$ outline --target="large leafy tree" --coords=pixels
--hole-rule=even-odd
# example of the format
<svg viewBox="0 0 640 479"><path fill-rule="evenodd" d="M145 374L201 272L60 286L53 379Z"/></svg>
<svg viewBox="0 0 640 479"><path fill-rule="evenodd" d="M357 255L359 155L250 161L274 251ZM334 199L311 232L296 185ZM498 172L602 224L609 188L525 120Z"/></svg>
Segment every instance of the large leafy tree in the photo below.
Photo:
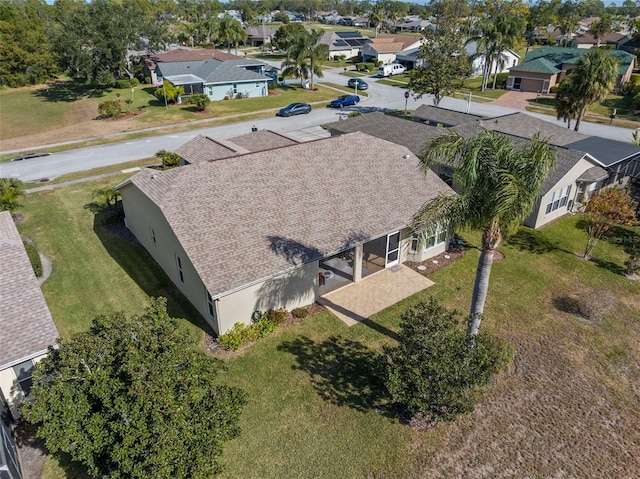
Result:
<svg viewBox="0 0 640 479"><path fill-rule="evenodd" d="M538 198L540 187L555 161L555 149L537 135L530 141L516 144L505 135L491 131L484 130L467 140L454 131L430 141L421 156L421 164L425 173L433 165L444 164L453 169L454 184L459 185L460 195L443 194L426 203L414 217L413 226L416 231L428 231L435 224L446 224L456 227L469 227L482 229L481 253L477 269L470 312L468 334L472 336L478 333L487 294L490 275L495 253L504 235L514 232L529 214Z"/></svg>
<svg viewBox="0 0 640 479"><path fill-rule="evenodd" d="M462 35L457 26L451 18L442 18L436 29L426 29L424 33L424 42L421 46L418 55L422 63L419 67L411 71L408 88L416 98L421 98L425 94L433 94L433 103L437 106L445 95L452 94L464 85L464 79L470 75L471 70Z"/></svg>
<svg viewBox="0 0 640 479"><path fill-rule="evenodd" d="M562 102L579 105L579 111L577 116L574 130L578 131L582 120L589 106L596 102L604 100L615 85L618 74L618 59L606 50L600 49L592 49L587 52L583 59L579 61L573 74L569 76L570 82L562 92L561 100L557 103L562 111L564 107ZM563 84L568 80L564 79Z"/></svg>
<svg viewBox="0 0 640 479"><path fill-rule="evenodd" d="M310 78L310 89L314 89L314 76L323 77L322 64L327 60L329 51L328 45L319 42L323 34L323 30L316 30L306 31L294 37L292 45L287 50L287 58L281 65L284 77L292 75L298 78L305 79Z"/></svg>
<svg viewBox="0 0 640 479"><path fill-rule="evenodd" d="M272 44L277 47L285 50L291 46L299 36L306 34L307 31L303 24L299 22L292 22L281 25L276 31L272 40Z"/></svg>
<svg viewBox="0 0 640 479"><path fill-rule="evenodd" d="M587 235L587 241L584 254L585 259L589 258L598 242L602 237L616 225L628 225L636 223L636 213L637 203L630 198L627 191L613 187L601 190L595 193L586 205L583 217L584 228Z"/></svg>
<svg viewBox="0 0 640 479"><path fill-rule="evenodd" d="M223 363L195 349L182 325L167 315L165 299L155 299L142 315L127 316L120 313L95 318L89 331L61 340L35 368L31 400L23 405L22 412L26 420L37 426L37 433L52 453L65 452L75 461L82 463L92 477L129 478L211 478L220 468L219 458L224 442L239 434L238 421L245 396L241 390L221 384L218 379Z"/></svg>
<svg viewBox="0 0 640 479"><path fill-rule="evenodd" d="M0 85L15 87L46 82L54 77L57 67L54 56L50 49L48 39L45 33L45 22L47 7L37 0L30 0L19 2L3 0L0 5Z"/></svg>

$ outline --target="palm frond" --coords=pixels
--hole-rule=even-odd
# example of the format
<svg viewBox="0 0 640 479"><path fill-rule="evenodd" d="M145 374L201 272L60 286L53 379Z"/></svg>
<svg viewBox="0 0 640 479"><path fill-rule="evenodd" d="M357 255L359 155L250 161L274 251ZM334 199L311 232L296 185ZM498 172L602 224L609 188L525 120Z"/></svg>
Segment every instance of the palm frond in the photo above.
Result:
<svg viewBox="0 0 640 479"><path fill-rule="evenodd" d="M435 198L425 203L420 210L414 216L412 222L412 228L418 232L428 231L438 225L447 225L453 227L466 225L469 210L465 202L465 198L455 194L449 193L439 195Z"/></svg>

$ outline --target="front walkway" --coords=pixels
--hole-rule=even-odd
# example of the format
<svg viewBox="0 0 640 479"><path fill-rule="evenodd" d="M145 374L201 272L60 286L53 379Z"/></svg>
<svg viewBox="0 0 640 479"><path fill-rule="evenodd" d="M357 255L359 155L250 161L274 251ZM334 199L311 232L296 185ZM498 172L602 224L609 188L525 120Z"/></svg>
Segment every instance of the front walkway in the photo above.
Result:
<svg viewBox="0 0 640 479"><path fill-rule="evenodd" d="M433 285L432 281L418 273L403 265L398 265L384 270L360 281L322 296L318 301L349 326L353 325L368 318L374 314L408 297Z"/></svg>
<svg viewBox="0 0 640 479"><path fill-rule="evenodd" d="M508 91L501 96L493 101L492 104L497 105L508 107L520 110L526 110L526 108L530 103L531 100L535 100L538 95L534 92Z"/></svg>

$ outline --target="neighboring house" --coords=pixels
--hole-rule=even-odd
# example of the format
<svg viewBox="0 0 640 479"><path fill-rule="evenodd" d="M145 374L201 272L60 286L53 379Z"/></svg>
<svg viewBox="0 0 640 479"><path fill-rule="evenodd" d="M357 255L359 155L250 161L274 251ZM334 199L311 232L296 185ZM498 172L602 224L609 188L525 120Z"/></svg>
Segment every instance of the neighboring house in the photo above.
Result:
<svg viewBox="0 0 640 479"><path fill-rule="evenodd" d="M582 32L586 32L591 29L591 25L595 22L600 21L601 18L597 16L592 16L594 17L585 17L578 21L577 25L577 29Z"/></svg>
<svg viewBox="0 0 640 479"><path fill-rule="evenodd" d="M421 173L415 154L405 147L360 133L353 133L330 138L161 171L145 169L120 185L127 226L216 332L225 333L237 322L250 324L253 312L282 307L290 309L313 303L323 294L337 287L359 281L372 274L407 260L421 261L446 250L447 228L434 226L423 243L413 236L410 226L413 216L426 201L444 193L455 193L432 172ZM319 274L332 272L321 282Z"/></svg>
<svg viewBox="0 0 640 479"><path fill-rule="evenodd" d="M396 54L395 62L401 64L408 70L415 69L424 66L424 60L419 57L420 51L420 47L416 47Z"/></svg>
<svg viewBox="0 0 640 479"><path fill-rule="evenodd" d="M452 127L463 124L471 123L483 119L484 117L477 115L459 112L440 107L422 104L413 112L413 116L419 120L433 126Z"/></svg>
<svg viewBox="0 0 640 479"><path fill-rule="evenodd" d="M585 32L574 37L571 42L571 48L589 49L597 46L604 45L612 46L617 49L631 38L625 34L617 32L612 32L607 34L598 40L594 36L592 32Z"/></svg>
<svg viewBox="0 0 640 479"><path fill-rule="evenodd" d="M183 86L186 96L197 93L204 93L213 101L236 98L246 98L263 97L268 95L268 83L272 81L272 77L266 75L268 68L266 64L257 60L247 59L221 61L216 59L198 61L196 62L163 62L158 64L156 68L159 78L165 79L177 86Z"/></svg>
<svg viewBox="0 0 640 479"><path fill-rule="evenodd" d="M394 34L382 34L377 37L371 39L370 43L363 46L361 52L363 61L375 60L380 61L385 64L395 62L397 54L402 53L420 46L423 40L421 36Z"/></svg>
<svg viewBox="0 0 640 479"><path fill-rule="evenodd" d="M18 405L31 391L31 378L34 365L46 355L49 347L54 345L58 337L58 333L19 234L10 213L5 211L0 213L0 290L0 400L6 403L14 418L19 418Z"/></svg>
<svg viewBox="0 0 640 479"><path fill-rule="evenodd" d="M298 141L282 133L279 133L268 130L260 130L226 140L216 139L200 135L180 146L175 152L182 158L182 165L201 163L217 160L251 152L255 152L297 144Z"/></svg>
<svg viewBox="0 0 640 479"><path fill-rule="evenodd" d="M421 32L428 28L433 29L435 28L433 24L430 21L422 19L416 19L418 20L407 21L396 25L396 29L401 32Z"/></svg>
<svg viewBox="0 0 640 479"><path fill-rule="evenodd" d="M338 31L334 32L326 32L320 40L320 43L328 45L329 49L328 58L333 60L335 57L342 56L349 58L359 56L361 51L362 47L372 40L368 37L364 36L356 31Z"/></svg>
<svg viewBox="0 0 640 479"><path fill-rule="evenodd" d="M588 50L568 47L544 47L529 52L521 64L511 68L507 81L506 88L517 91L524 91L548 93L551 87L559 83L574 70L577 64L586 54ZM636 63L636 55L620 50L609 50L619 60L617 87L629 81Z"/></svg>
<svg viewBox="0 0 640 479"><path fill-rule="evenodd" d="M483 74L486 61L486 54L478 52L478 42L472 41L465 45L471 64L472 76L478 76ZM516 66L520 59L520 55L513 51L507 49L502 52L498 61L497 62L494 58L491 63L491 71L493 74L498 66L498 73L509 71L509 68Z"/></svg>
<svg viewBox="0 0 640 479"><path fill-rule="evenodd" d="M246 28L247 34L247 42L251 47L256 47L271 43L272 38L275 36L276 30L272 28L261 25L263 26L251 27Z"/></svg>

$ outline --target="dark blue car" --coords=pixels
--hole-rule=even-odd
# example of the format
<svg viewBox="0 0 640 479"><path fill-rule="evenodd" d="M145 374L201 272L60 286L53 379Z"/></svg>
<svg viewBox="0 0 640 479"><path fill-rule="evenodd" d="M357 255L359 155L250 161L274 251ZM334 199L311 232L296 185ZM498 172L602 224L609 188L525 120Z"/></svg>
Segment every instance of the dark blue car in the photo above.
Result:
<svg viewBox="0 0 640 479"><path fill-rule="evenodd" d="M357 95L343 95L332 101L329 105L329 107L336 108L340 108L357 104L360 100L360 97Z"/></svg>
<svg viewBox="0 0 640 479"><path fill-rule="evenodd" d="M285 117L289 117L295 115L303 114L307 114L311 112L311 105L304 103L293 103L279 110L277 116Z"/></svg>

